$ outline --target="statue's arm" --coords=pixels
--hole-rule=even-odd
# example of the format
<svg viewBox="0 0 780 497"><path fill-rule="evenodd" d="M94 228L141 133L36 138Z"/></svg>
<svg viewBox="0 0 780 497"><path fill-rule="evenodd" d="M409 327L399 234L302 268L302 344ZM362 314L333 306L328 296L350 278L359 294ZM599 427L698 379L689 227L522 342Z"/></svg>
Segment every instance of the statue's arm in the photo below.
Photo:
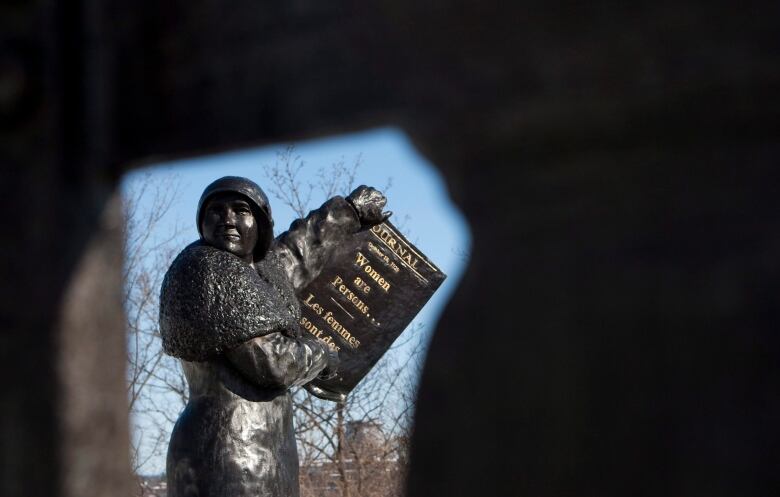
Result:
<svg viewBox="0 0 780 497"><path fill-rule="evenodd" d="M310 212L305 218L295 220L288 230L275 239L271 248L279 257L286 272L296 291L305 287L320 273L334 249L349 236L357 232L361 226L358 214L349 202L344 197L333 197L319 208Z"/></svg>
<svg viewBox="0 0 780 497"><path fill-rule="evenodd" d="M226 352L227 360L247 379L260 387L275 389L303 385L318 376L326 367L330 370L335 369L336 358L328 353L327 346L316 340L305 338L292 338L277 332L250 340Z"/></svg>
<svg viewBox="0 0 780 497"><path fill-rule="evenodd" d="M384 195L376 189L360 185L346 198L338 196L327 201L319 208L309 213L305 218L294 221L288 230L275 239L271 248L279 257L297 292L318 276L336 247L363 226L370 226L383 221L390 214L383 214L382 210L387 201Z"/></svg>

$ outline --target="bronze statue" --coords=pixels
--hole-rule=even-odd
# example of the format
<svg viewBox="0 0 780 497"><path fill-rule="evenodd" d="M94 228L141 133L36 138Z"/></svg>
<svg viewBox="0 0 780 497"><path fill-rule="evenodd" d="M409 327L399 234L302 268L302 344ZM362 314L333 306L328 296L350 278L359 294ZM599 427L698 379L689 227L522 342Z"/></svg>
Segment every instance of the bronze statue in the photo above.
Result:
<svg viewBox="0 0 780 497"><path fill-rule="evenodd" d="M166 274L161 290L160 326L165 352L180 359L190 390L189 401L174 427L169 446L167 462L168 496L177 497L298 496L298 456L293 427L290 388L334 373L338 358L326 346L299 329L300 311L296 293L318 275L334 247L359 229L382 222L386 197L372 187L360 186L346 198L334 197L303 219L296 220L288 231L273 240L271 211L267 197L258 185L245 178L224 177L209 185L202 194L197 213L197 225L202 238L188 246L177 256Z"/></svg>

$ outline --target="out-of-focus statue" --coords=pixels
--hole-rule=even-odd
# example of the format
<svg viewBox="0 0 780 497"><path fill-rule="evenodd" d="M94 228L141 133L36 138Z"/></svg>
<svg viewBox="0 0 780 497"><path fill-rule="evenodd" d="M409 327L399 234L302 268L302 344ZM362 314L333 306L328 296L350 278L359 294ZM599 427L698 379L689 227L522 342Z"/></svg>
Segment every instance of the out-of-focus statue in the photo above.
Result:
<svg viewBox="0 0 780 497"><path fill-rule="evenodd" d="M177 497L299 496L298 460L294 436L290 387L334 374L338 360L334 351L299 329L300 309L296 293L318 275L334 247L362 228L383 221L386 198L374 188L360 186L346 198L336 196L292 225L288 231L273 239L273 222L267 197L258 185L246 178L224 177L209 185L202 194L197 211L197 225L201 238L180 252L163 279L160 304L160 326L165 352L180 359L189 385L189 402L176 423L170 441L167 460L168 496Z"/></svg>

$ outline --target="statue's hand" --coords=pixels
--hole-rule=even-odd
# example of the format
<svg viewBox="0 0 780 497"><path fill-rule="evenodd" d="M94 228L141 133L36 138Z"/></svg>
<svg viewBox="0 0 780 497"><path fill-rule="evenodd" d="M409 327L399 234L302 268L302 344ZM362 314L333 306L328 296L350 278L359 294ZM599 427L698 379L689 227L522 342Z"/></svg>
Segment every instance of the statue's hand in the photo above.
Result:
<svg viewBox="0 0 780 497"><path fill-rule="evenodd" d="M281 331L282 335L291 338L299 338L304 335L301 329L297 324L289 328L286 328Z"/></svg>
<svg viewBox="0 0 780 497"><path fill-rule="evenodd" d="M338 352L325 345L325 349L327 354L327 365L319 374L316 378L323 380L327 380L332 378L336 376L338 370L339 362Z"/></svg>
<svg viewBox="0 0 780 497"><path fill-rule="evenodd" d="M373 225L381 223L391 216L392 212L383 212L383 208L386 206L387 200L383 193L372 187L360 185L345 199L351 203L357 212L362 224L367 225Z"/></svg>

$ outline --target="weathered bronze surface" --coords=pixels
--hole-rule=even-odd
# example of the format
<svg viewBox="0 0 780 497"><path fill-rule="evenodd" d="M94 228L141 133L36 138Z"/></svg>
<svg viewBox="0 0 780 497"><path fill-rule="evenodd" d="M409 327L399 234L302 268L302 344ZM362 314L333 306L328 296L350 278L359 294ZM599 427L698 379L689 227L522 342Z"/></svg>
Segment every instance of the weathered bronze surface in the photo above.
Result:
<svg viewBox="0 0 780 497"><path fill-rule="evenodd" d="M307 383L324 370L328 374L336 368L337 355L328 352L326 344L299 330L300 310L294 291L317 276L334 248L359 230L382 220L383 195L372 188L360 187L347 199L335 196L272 242L269 232L273 224L267 199L259 187L247 179L229 177L215 181L203 193L197 215L201 239L182 250L167 272L161 292L160 326L166 352L181 359L190 390L190 400L179 418L171 436L167 462L168 491L170 496L298 496L298 460L292 420L290 387Z"/></svg>
<svg viewBox="0 0 780 497"><path fill-rule="evenodd" d="M331 349L338 351L340 362L338 374L331 378L318 378L305 386L309 391L324 399L340 401L359 383L423 307L444 280L446 276L413 245L388 220L369 229L360 231L335 249L332 259L315 280L299 293L302 304L302 328L311 335L326 342Z"/></svg>

